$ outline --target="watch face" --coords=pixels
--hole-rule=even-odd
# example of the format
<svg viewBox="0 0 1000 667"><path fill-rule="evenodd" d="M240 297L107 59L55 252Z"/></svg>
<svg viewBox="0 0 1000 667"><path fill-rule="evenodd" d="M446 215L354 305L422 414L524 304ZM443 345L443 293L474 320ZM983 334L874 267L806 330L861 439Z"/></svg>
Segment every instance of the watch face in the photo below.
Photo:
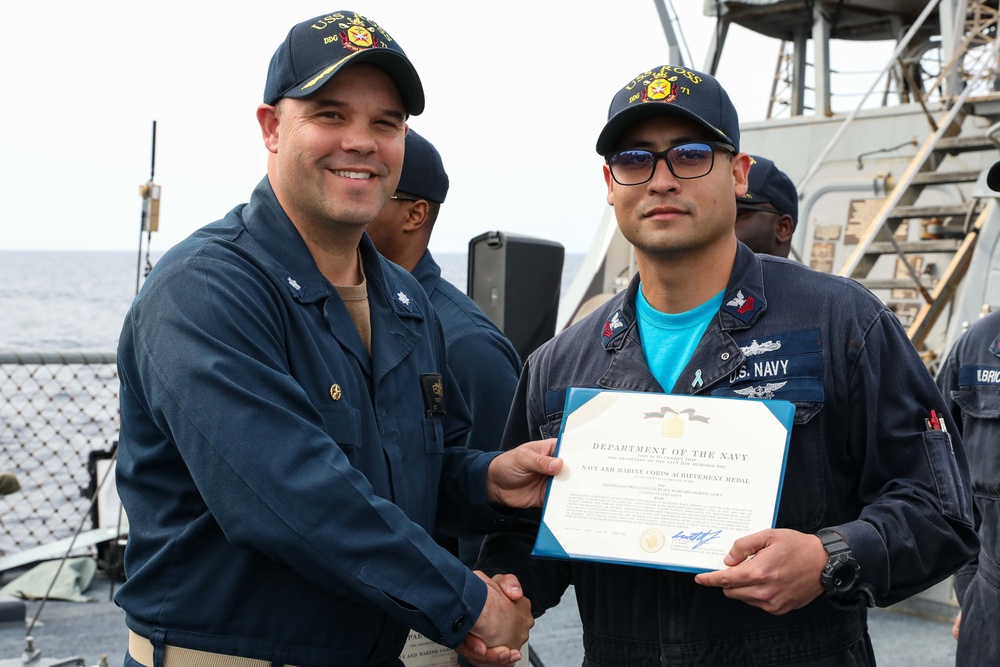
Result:
<svg viewBox="0 0 1000 667"><path fill-rule="evenodd" d="M835 562L830 564L830 572L829 579L831 592L842 593L851 590L858 578L859 574L859 566L851 557L846 554L838 554L835 558Z"/></svg>

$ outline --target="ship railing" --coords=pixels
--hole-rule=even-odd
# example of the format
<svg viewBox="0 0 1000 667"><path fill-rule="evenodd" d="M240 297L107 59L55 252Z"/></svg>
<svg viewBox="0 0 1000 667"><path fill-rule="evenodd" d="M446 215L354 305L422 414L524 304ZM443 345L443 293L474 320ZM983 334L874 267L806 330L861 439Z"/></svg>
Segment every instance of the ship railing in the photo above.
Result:
<svg viewBox="0 0 1000 667"><path fill-rule="evenodd" d="M107 473L119 432L119 384L115 352L93 351L0 351L0 472L13 473L21 490L0 497L0 555L12 554L74 536L80 528L96 528L115 518L103 519L91 500L98 485L97 470L103 466L104 492L109 485L113 494L113 481ZM87 551L85 546L75 553Z"/></svg>

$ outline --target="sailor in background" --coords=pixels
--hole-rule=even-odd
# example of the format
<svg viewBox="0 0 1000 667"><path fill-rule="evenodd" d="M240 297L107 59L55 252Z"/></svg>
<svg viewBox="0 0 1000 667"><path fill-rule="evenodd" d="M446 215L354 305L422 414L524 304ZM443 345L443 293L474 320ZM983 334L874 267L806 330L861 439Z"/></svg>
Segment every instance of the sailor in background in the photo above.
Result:
<svg viewBox="0 0 1000 667"><path fill-rule="evenodd" d="M317 16L292 27L271 60L257 117L268 156L267 174L244 204L170 249L154 268L125 318L118 351L122 417L116 484L131 525L124 563L128 579L116 594L130 632L126 665L150 667L395 666L411 628L481 664L513 665L533 623L528 604L507 579L472 572L430 536L434 530L483 533L504 526L515 507L540 506L546 482L562 463L551 456L555 441L533 442L501 455L465 448L470 416L447 366L444 337L433 308L416 278L379 255L363 230L395 193L403 160L407 118L425 107L422 86L411 61L383 27L351 10Z"/></svg>
<svg viewBox="0 0 1000 667"><path fill-rule="evenodd" d="M953 584L961 608L952 631L958 641L955 665L1000 665L1000 626L995 615L1000 606L1000 310L995 310L975 322L955 342L937 376L938 385L945 398L947 407L960 432L967 451L981 547L978 557L956 573ZM1000 161L991 167L987 181L991 189L1000 192Z"/></svg>
<svg viewBox="0 0 1000 667"><path fill-rule="evenodd" d="M750 155L751 165L749 170L747 192L736 200L736 237L753 251L787 258L790 251L790 242L797 224L798 212L798 193L792 180L770 160L760 156Z"/></svg>
<svg viewBox="0 0 1000 667"><path fill-rule="evenodd" d="M750 156L739 151L740 130L737 114L726 92L712 76L669 64L638 73L614 96L596 150L605 158L604 177L620 230L634 247L638 271L627 289L532 353L525 363L504 437L504 446L558 434L568 387L787 400L796 406L776 527L738 539L729 548L724 569L700 574L580 560L541 559L530 556L539 527L536 511L513 530L486 537L479 565L486 571L516 574L537 616L556 604L572 582L583 625L584 666L840 667L876 664L867 625L867 607L890 605L947 578L978 551L965 453L948 414L939 429L927 426L931 411L942 412L945 402L894 313L856 282L809 269L802 264L751 252L735 236L736 201L746 193Z"/></svg>
<svg viewBox="0 0 1000 667"><path fill-rule="evenodd" d="M470 297L441 277L441 269L427 248L442 205L448 193L449 181L439 150L410 127L406 137L402 172L394 195L366 230L376 248L383 256L407 270L417 279L427 294L442 324L449 366L470 412L472 423L467 445L487 451L497 451L522 364L512 344L488 318ZM475 565L482 537L455 537L439 534L435 538L469 566Z"/></svg>

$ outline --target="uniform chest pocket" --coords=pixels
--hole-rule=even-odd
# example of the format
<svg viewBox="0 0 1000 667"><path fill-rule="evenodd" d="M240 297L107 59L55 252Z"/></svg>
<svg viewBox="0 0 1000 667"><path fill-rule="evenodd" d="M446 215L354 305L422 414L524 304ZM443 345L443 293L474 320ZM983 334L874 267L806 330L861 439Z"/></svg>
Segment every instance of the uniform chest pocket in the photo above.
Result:
<svg viewBox="0 0 1000 667"><path fill-rule="evenodd" d="M973 493L980 498L1000 499L1000 387L992 386L974 386L952 391L951 396L962 412L962 435L969 464Z"/></svg>
<svg viewBox="0 0 1000 667"><path fill-rule="evenodd" d="M823 402L791 400L795 407L792 432L777 523L778 527L790 528L810 533L819 527L826 510L825 465L825 454L821 414Z"/></svg>
<svg viewBox="0 0 1000 667"><path fill-rule="evenodd" d="M434 418L424 418L422 422L424 441L424 450L429 455L442 455L444 448L444 441L443 428L440 417Z"/></svg>
<svg viewBox="0 0 1000 667"><path fill-rule="evenodd" d="M562 421L562 412L551 415L546 415L546 421L539 427L541 439L554 438L558 438Z"/></svg>
<svg viewBox="0 0 1000 667"><path fill-rule="evenodd" d="M344 451L351 463L355 463L357 451L361 444L361 420L360 411L344 401L333 401L318 408L323 420L324 430L339 447Z"/></svg>
<svg viewBox="0 0 1000 667"><path fill-rule="evenodd" d="M555 389L546 392L544 405L545 415L545 422L539 426L540 437L543 439L558 437L562 421L564 407L567 389Z"/></svg>
<svg viewBox="0 0 1000 667"><path fill-rule="evenodd" d="M988 386L975 386L951 391L952 398L966 416L976 419L995 420L1000 419L1000 387Z"/></svg>

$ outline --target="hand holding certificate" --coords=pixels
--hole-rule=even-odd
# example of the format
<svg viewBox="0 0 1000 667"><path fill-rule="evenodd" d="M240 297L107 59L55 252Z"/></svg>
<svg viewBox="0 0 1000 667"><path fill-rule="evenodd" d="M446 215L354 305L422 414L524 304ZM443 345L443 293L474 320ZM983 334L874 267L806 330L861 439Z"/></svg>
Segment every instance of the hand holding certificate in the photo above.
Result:
<svg viewBox="0 0 1000 667"><path fill-rule="evenodd" d="M541 524L533 555L550 557L593 560L697 572L724 568L723 560L735 539L774 526L795 406L785 401L768 401L579 389L569 389L556 455L564 461L564 469L553 478L547 493Z"/></svg>

